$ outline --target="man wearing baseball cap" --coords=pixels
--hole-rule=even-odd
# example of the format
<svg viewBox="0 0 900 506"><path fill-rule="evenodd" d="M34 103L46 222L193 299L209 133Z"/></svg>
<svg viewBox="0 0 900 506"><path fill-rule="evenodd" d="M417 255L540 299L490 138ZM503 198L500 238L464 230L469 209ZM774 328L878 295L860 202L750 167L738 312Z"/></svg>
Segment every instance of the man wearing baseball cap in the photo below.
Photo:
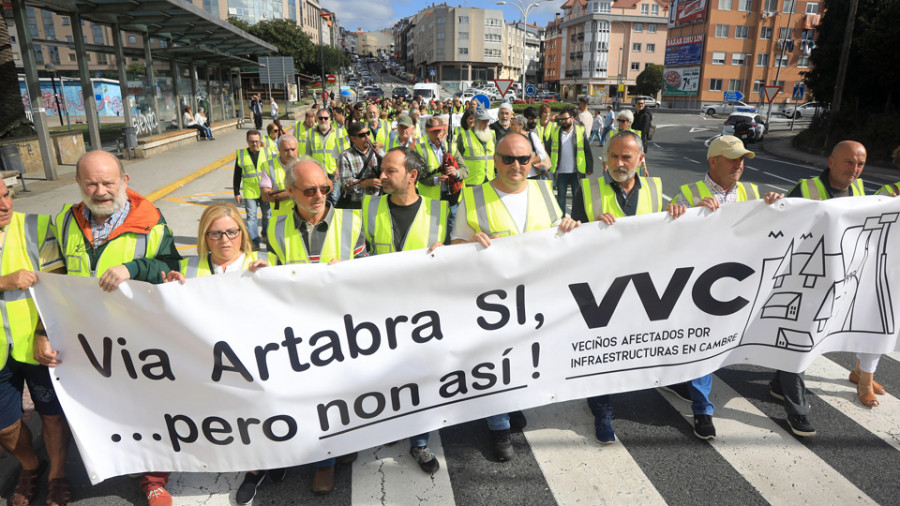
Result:
<svg viewBox="0 0 900 506"><path fill-rule="evenodd" d="M756 153L745 149L742 141L734 136L720 136L710 143L707 156L709 168L703 180L681 186L681 192L669 207L670 214L676 219L690 207L704 206L714 211L724 204L761 198L756 184L740 182L745 158L753 159ZM691 402L694 419L694 433L696 437L706 440L714 438L716 433L712 418L714 407L709 399L712 383L712 373L688 382L662 387L686 402ZM785 194L770 192L763 197L767 204L773 203Z"/></svg>

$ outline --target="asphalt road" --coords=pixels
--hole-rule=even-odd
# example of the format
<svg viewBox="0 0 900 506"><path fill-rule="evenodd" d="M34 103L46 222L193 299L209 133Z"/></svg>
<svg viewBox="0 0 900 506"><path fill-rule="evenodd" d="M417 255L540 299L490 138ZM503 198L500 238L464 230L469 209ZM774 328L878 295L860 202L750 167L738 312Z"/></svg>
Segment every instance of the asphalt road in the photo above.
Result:
<svg viewBox="0 0 900 506"><path fill-rule="evenodd" d="M336 469L336 489L326 496L314 496L309 489L313 471L309 465L290 469L284 483L264 483L254 504L368 505L373 504L508 505L597 504L796 504L800 503L859 504L896 504L900 480L900 426L900 404L891 393L900 388L900 353L883 358L876 377L888 390L877 409L863 408L846 376L855 361L851 354L837 353L817 359L807 372L813 421L820 435L803 441L790 433L781 404L767 395L771 372L757 367L731 367L716 372L713 391L718 438L707 443L693 437L689 404L657 389L614 395L616 443L605 447L594 440L591 414L582 400L527 410L528 427L512 436L517 456L509 463L496 463L490 456L486 425L479 420L433 433L431 444L441 461L441 469L431 478L420 471L409 456L405 441L365 450L354 464ZM650 174L662 178L665 195L674 198L680 185L701 179L706 169L706 142L721 131L722 120L696 114L656 114L658 131L647 156ZM198 219L205 205L218 200L231 200L231 166L226 166L185 185L157 203L171 226L182 254L192 254ZM173 475L169 487L177 504L232 504L241 474L182 473ZM73 443L68 468L78 505L145 504L134 478L121 477L90 487ZM759 184L761 191L788 191L797 179L817 175L818 169L761 152L745 166L744 180ZM870 180L866 189L871 191L888 181Z"/></svg>

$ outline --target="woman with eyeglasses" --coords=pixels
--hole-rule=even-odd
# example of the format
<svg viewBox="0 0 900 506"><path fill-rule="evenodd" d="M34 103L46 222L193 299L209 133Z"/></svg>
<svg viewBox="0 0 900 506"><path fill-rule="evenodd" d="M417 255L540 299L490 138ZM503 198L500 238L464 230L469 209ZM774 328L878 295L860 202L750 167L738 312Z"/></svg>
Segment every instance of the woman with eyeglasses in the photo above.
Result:
<svg viewBox="0 0 900 506"><path fill-rule="evenodd" d="M220 202L207 207L201 215L197 240L197 256L182 259L180 272L172 271L167 274L166 281L177 281L184 283L185 279L237 271L247 270L254 264L259 265L256 254L253 250L248 230L236 207L232 203Z"/></svg>
<svg viewBox="0 0 900 506"><path fill-rule="evenodd" d="M274 156L278 156L277 140L283 133L276 123L270 123L267 127L267 136L263 139L266 152L270 157Z"/></svg>

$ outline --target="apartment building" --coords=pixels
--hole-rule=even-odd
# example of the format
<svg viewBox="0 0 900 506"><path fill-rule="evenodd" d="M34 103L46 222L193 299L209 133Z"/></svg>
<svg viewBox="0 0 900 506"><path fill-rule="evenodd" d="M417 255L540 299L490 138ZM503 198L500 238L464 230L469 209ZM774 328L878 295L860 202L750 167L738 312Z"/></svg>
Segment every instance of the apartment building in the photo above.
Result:
<svg viewBox="0 0 900 506"><path fill-rule="evenodd" d="M701 103L723 101L726 91L740 91L745 102L764 103L763 86L780 86L782 91L776 96L774 103L796 102L792 92L803 85L802 73L809 69L810 55L815 46L816 27L823 7L821 1L789 0L702 0L698 6L697 1L675 0L670 18L670 27L666 50L664 101L677 108L694 108ZM804 93L800 101L808 100Z"/></svg>
<svg viewBox="0 0 900 506"><path fill-rule="evenodd" d="M544 35L542 44L543 66L543 83L545 87L553 91L560 91L560 76L562 57L562 40L564 31L561 25L563 21L557 12L556 18L550 21L544 31Z"/></svg>
<svg viewBox="0 0 900 506"><path fill-rule="evenodd" d="M532 24L527 24L520 20L507 24L507 52L504 56L504 65L510 67L510 74L505 78L512 78L519 82L521 78L522 65L524 60L527 83L536 84L541 82L542 65L541 52L541 33L543 29L539 26Z"/></svg>
<svg viewBox="0 0 900 506"><path fill-rule="evenodd" d="M560 47L559 90L563 98L572 98L582 95L595 95L607 100L615 95L620 88L625 91L634 86L638 75L649 65L663 65L668 15L668 2L663 0L568 0L560 7L564 11L560 25L562 32L558 40Z"/></svg>

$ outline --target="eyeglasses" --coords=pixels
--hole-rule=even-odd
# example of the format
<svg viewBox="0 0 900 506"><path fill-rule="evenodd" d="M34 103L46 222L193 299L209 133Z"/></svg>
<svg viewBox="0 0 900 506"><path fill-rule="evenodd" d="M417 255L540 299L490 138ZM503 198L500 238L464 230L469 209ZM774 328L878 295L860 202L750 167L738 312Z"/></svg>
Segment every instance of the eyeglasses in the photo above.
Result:
<svg viewBox="0 0 900 506"><path fill-rule="evenodd" d="M643 102L639 102L635 105L642 106L646 104Z"/></svg>
<svg viewBox="0 0 900 506"><path fill-rule="evenodd" d="M619 118L618 120L617 118L617 122L628 122L628 120L623 118Z"/></svg>
<svg viewBox="0 0 900 506"><path fill-rule="evenodd" d="M528 164L531 159L531 155L525 155L519 156L505 155L497 153L498 156L500 156L502 163L506 165L511 165L515 162L518 162L521 167Z"/></svg>
<svg viewBox="0 0 900 506"><path fill-rule="evenodd" d="M311 197L316 196L317 192L323 195L328 195L332 189L331 185L322 185L320 186L302 189L294 187L299 191L306 197Z"/></svg>
<svg viewBox="0 0 900 506"><path fill-rule="evenodd" d="M327 121L331 119L330 117L318 117L318 120L321 121Z"/></svg>
<svg viewBox="0 0 900 506"><path fill-rule="evenodd" d="M218 240L222 239L223 235L229 239L233 239L237 237L241 234L241 230L238 228L233 228L228 230L220 231L207 231L206 234L208 238L214 240Z"/></svg>
<svg viewBox="0 0 900 506"><path fill-rule="evenodd" d="M558 123L559 122L562 122L567 121L572 119L572 117L561 117L557 118Z"/></svg>
<svg viewBox="0 0 900 506"><path fill-rule="evenodd" d="M353 135L355 137L362 138L367 136L371 134L370 133L369 131L365 132L361 132Z"/></svg>

